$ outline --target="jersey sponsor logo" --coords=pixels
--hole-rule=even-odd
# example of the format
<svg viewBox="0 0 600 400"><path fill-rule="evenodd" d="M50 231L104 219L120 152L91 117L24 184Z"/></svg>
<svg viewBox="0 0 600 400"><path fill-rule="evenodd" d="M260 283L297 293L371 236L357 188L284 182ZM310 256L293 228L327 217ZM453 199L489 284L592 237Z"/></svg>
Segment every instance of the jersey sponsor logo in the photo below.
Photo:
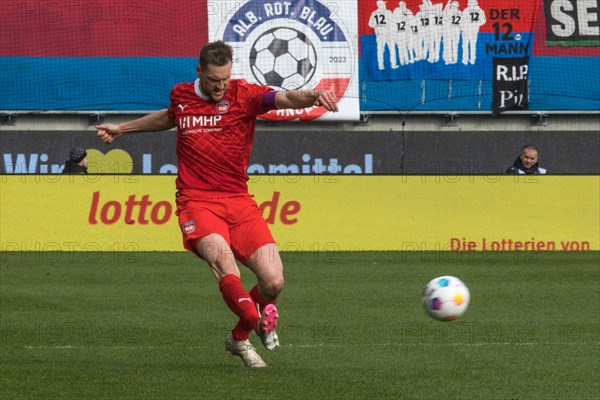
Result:
<svg viewBox="0 0 600 400"><path fill-rule="evenodd" d="M355 99L357 84L356 32L347 28L357 21L356 3L317 0L273 1L252 0L244 2L223 1L214 16L210 18L211 37L221 38L232 46L236 55L232 77L263 85L270 86L276 90L325 89L333 90L340 100L345 97ZM301 110L273 110L260 117L269 120L313 120L322 118L327 112L323 107L311 107ZM344 107L340 104L340 114L330 116L338 119L353 119L359 115L347 116L354 111L348 102L346 117L342 117Z"/></svg>
<svg viewBox="0 0 600 400"><path fill-rule="evenodd" d="M219 115L197 115L195 116L185 116L178 118L178 124L180 129L182 130L199 127L213 127L217 126L223 117Z"/></svg>
<svg viewBox="0 0 600 400"><path fill-rule="evenodd" d="M216 108L216 112L219 114L224 114L228 112L229 108L229 102L228 100L224 100L217 103Z"/></svg>
<svg viewBox="0 0 600 400"><path fill-rule="evenodd" d="M193 219L182 224L182 232L185 234L190 234L194 232L195 230L195 222Z"/></svg>

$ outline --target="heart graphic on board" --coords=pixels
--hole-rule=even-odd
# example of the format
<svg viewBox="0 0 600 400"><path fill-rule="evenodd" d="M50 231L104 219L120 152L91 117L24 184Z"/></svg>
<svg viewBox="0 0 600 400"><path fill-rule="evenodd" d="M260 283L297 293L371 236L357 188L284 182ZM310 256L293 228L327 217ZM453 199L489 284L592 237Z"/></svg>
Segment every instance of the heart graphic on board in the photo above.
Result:
<svg viewBox="0 0 600 400"><path fill-rule="evenodd" d="M109 151L105 154L98 150L94 149L87 149L88 157L88 173L93 174L130 174L133 170L133 160L129 153L121 149L114 149Z"/></svg>

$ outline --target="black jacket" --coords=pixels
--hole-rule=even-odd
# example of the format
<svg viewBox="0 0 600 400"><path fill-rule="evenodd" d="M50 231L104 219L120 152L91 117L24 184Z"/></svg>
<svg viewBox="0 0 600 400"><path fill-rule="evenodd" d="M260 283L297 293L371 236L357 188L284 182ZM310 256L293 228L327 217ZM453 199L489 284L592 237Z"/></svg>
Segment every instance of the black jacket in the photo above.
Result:
<svg viewBox="0 0 600 400"><path fill-rule="evenodd" d="M65 174L87 174L87 168L80 165L70 160L65 161L65 166L62 173Z"/></svg>
<svg viewBox="0 0 600 400"><path fill-rule="evenodd" d="M523 164L520 158L518 156L513 165L506 170L506 173L511 174L546 174L546 169L539 167L538 163L534 164L531 168L527 169Z"/></svg>

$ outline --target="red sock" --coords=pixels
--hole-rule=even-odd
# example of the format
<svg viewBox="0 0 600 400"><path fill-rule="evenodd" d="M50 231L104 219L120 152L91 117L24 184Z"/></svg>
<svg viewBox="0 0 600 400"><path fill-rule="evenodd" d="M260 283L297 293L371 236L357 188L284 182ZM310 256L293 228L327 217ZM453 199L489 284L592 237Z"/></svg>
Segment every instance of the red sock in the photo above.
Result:
<svg viewBox="0 0 600 400"><path fill-rule="evenodd" d="M240 278L233 274L227 274L219 283L219 288L227 305L240 319L237 325L232 331L233 340L244 340L248 339L250 332L254 330L260 318L259 317L253 300L249 293L243 287Z"/></svg>
<svg viewBox="0 0 600 400"><path fill-rule="evenodd" d="M251 290L249 293L253 300L258 304L261 311L266 305L271 304L276 304L277 300L277 299L270 301L263 298L260 293L258 287L258 285L255 285Z"/></svg>

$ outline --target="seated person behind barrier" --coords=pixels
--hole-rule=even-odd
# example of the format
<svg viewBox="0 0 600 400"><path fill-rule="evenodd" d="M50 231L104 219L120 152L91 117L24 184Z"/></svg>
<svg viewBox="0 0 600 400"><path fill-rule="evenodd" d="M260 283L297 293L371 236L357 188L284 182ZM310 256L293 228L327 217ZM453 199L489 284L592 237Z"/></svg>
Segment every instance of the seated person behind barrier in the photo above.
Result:
<svg viewBox="0 0 600 400"><path fill-rule="evenodd" d="M539 166L539 150L535 145L529 144L524 146L520 154L515 161L513 165L506 170L506 173L511 174L546 174L547 170Z"/></svg>
<svg viewBox="0 0 600 400"><path fill-rule="evenodd" d="M63 174L88 174L87 170L88 162L87 153L85 149L81 147L75 147L70 150L69 159L65 162L65 166L63 170Z"/></svg>

